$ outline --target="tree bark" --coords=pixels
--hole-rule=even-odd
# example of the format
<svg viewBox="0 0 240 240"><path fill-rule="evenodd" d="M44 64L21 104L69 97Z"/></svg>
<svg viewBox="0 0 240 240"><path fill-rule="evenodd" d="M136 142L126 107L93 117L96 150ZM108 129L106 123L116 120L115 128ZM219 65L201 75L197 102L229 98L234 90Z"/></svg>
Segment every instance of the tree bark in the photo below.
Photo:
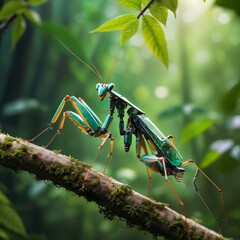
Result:
<svg viewBox="0 0 240 240"><path fill-rule="evenodd" d="M185 219L185 217L172 210L164 204L148 198L134 191L127 185L125 185L93 169L89 166L79 160L74 159L38 146L18 138L14 138L4 134L0 134L0 165L16 170L23 170L35 175L38 180L51 180L55 185L60 186L75 193L79 196L83 196L89 201L93 201L97 203L102 214L107 218L111 220L116 217L125 221L129 227L136 227L141 230L151 233L154 236L163 236L169 239L202 239L220 240L226 238L190 219ZM84 180L87 173L89 174L86 181Z"/></svg>

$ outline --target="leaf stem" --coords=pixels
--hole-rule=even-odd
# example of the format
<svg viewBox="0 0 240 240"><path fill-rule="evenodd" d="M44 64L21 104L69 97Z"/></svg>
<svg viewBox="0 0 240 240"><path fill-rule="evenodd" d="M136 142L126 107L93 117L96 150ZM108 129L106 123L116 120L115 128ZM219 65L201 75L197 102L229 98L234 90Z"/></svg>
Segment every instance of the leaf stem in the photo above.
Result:
<svg viewBox="0 0 240 240"><path fill-rule="evenodd" d="M150 6L155 0L152 0L150 1L149 2L141 11L137 17L138 20Z"/></svg>
<svg viewBox="0 0 240 240"><path fill-rule="evenodd" d="M1 23L0 26L0 38L1 36L1 35L4 31L12 22L17 16L17 14L15 14L13 15L6 20Z"/></svg>

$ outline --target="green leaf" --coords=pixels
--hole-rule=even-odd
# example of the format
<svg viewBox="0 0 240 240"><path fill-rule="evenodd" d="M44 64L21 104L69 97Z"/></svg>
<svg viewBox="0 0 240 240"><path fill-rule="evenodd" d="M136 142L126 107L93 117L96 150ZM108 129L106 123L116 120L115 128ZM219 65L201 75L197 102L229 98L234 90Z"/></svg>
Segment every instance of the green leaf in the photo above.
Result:
<svg viewBox="0 0 240 240"><path fill-rule="evenodd" d="M5 204L9 204L10 203L7 197L0 191L0 204L4 204L3 203Z"/></svg>
<svg viewBox="0 0 240 240"><path fill-rule="evenodd" d="M28 4L34 6L43 4L49 0L28 0Z"/></svg>
<svg viewBox="0 0 240 240"><path fill-rule="evenodd" d="M20 9L26 7L20 2L22 1L15 0L11 0L13 1L9 1L4 4L0 12L0 20L10 17L15 14L17 14Z"/></svg>
<svg viewBox="0 0 240 240"><path fill-rule="evenodd" d="M0 212L0 226L16 234L18 234L22 236L26 236L27 235L23 224L19 216L18 215L10 206L6 205L1 205Z"/></svg>
<svg viewBox="0 0 240 240"><path fill-rule="evenodd" d="M235 81L231 86L231 87L226 90L225 91L221 97L220 102L221 107L224 112L228 114L230 114L237 110L239 105L240 94L240 81Z"/></svg>
<svg viewBox="0 0 240 240"><path fill-rule="evenodd" d="M26 22L24 18L20 15L16 17L13 23L13 29L11 38L12 44L12 46L13 48L22 36L24 33L26 29Z"/></svg>
<svg viewBox="0 0 240 240"><path fill-rule="evenodd" d="M136 20L133 20L126 24L122 31L120 35L120 44L122 45L132 37L137 32L139 24L139 20L138 19L134 19Z"/></svg>
<svg viewBox="0 0 240 240"><path fill-rule="evenodd" d="M225 1L227 0L216 0L214 3L214 4L222 7L225 8L229 9L233 11L240 16L240 8L239 1L233 0Z"/></svg>
<svg viewBox="0 0 240 240"><path fill-rule="evenodd" d="M178 7L178 0L156 0L160 3L161 3L166 6L169 10L173 12L175 17L176 17L176 11Z"/></svg>
<svg viewBox="0 0 240 240"><path fill-rule="evenodd" d="M135 10L141 10L141 0L119 0L120 4L130 9Z"/></svg>
<svg viewBox="0 0 240 240"><path fill-rule="evenodd" d="M183 131L181 138L181 142L184 143L190 140L198 135L199 135L211 127L212 127L215 122L214 120L210 119L202 119L204 120L200 120L194 121L187 125Z"/></svg>
<svg viewBox="0 0 240 240"><path fill-rule="evenodd" d="M37 25L40 26L42 22L41 19L40 15L38 14L39 13L31 9L27 8L22 11L23 15L27 18L32 22Z"/></svg>
<svg viewBox="0 0 240 240"><path fill-rule="evenodd" d="M148 15L144 16L143 15L142 27L142 31L144 39L149 48L153 53L156 56L161 60L166 67L168 67L168 56L167 45L164 33L160 25L155 18L152 17Z"/></svg>
<svg viewBox="0 0 240 240"><path fill-rule="evenodd" d="M105 32L121 30L125 27L126 24L133 20L137 19L136 15L132 14L127 14L115 18L108 21L97 28L91 31L91 33L94 32Z"/></svg>
<svg viewBox="0 0 240 240"><path fill-rule="evenodd" d="M164 110L159 113L158 117L162 119L166 119L183 113L183 106L181 105L177 105L173 106L169 106Z"/></svg>
<svg viewBox="0 0 240 240"><path fill-rule="evenodd" d="M200 168L204 169L205 168L209 167L212 164L218 160L221 155L221 154L214 150L209 151L207 154L206 154L204 158L201 162L200 164Z"/></svg>
<svg viewBox="0 0 240 240"><path fill-rule="evenodd" d="M0 229L0 239L3 240L11 240L7 233L5 233L7 232Z"/></svg>
<svg viewBox="0 0 240 240"><path fill-rule="evenodd" d="M19 216L15 211L9 204L1 203L0 212L0 229L2 228L13 234L22 236L23 237L27 237L27 234L24 226Z"/></svg>
<svg viewBox="0 0 240 240"><path fill-rule="evenodd" d="M159 21L165 25L166 25L167 20L168 16L168 10L166 6L164 5L158 0L159 1L155 1L150 5L149 9L152 15Z"/></svg>

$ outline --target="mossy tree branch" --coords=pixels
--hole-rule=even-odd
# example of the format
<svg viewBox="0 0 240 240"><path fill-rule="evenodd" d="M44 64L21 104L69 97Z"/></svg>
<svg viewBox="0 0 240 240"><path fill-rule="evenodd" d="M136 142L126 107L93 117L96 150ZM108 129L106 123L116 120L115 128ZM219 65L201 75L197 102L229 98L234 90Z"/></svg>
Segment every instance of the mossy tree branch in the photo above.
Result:
<svg viewBox="0 0 240 240"><path fill-rule="evenodd" d="M20 139L14 138L4 134L0 134L0 165L6 167L16 170L23 170L36 175L37 179L52 181L55 185L64 187L66 189L74 192L79 196L83 196L89 201L93 201L97 203L101 212L107 218L112 219L116 217L126 221L129 226L133 226L150 233L155 236L164 236L168 239L187 239L186 234L188 232L189 239L216 239L220 240L225 238L190 219L187 219L187 231L184 216L180 215L163 204L152 200L134 191L128 186L121 183L93 169L89 173L88 179L83 188L84 178L90 167L80 161L32 144Z"/></svg>

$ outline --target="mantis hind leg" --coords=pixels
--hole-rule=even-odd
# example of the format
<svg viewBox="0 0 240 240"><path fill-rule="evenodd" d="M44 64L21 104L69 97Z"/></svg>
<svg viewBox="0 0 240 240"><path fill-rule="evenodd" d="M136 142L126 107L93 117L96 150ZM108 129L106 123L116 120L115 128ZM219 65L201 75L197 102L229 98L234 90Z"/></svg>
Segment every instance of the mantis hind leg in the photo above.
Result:
<svg viewBox="0 0 240 240"><path fill-rule="evenodd" d="M224 216L225 214L225 219L226 221L226 216L224 206L224 201L223 192L208 176L194 161L190 159L182 163L181 166L184 166L189 164L190 163L194 164L195 168L196 166L196 171L193 180L193 185L196 192L206 208L211 215L215 221L219 229L220 234L221 232L221 231L220 227L216 218L212 212L204 199L201 194L198 187L197 182L197 176L200 171L206 179L211 183L220 194L221 205L223 212Z"/></svg>
<svg viewBox="0 0 240 240"><path fill-rule="evenodd" d="M184 215L185 219L186 233L189 240L189 229L187 221L186 208L184 204L178 194L175 189L171 183L168 178L166 166L165 159L163 156L161 159L160 157L163 166L165 179L169 186L176 198L182 208Z"/></svg>
<svg viewBox="0 0 240 240"><path fill-rule="evenodd" d="M141 156L140 159L144 164L148 166L148 170L150 171L150 167L153 171L159 172L159 166L162 170L163 169L161 173L165 178L166 181L168 185L171 190L182 208L185 219L186 232L188 236L189 235L188 228L186 213L186 208L184 204L179 196L177 192L169 180L168 177L166 165L165 158L163 157L158 157L154 155L146 154L145 154Z"/></svg>
<svg viewBox="0 0 240 240"><path fill-rule="evenodd" d="M192 160L188 160L184 162L181 164L181 168L182 167L190 163L194 164L194 165L196 168L196 172L193 179L193 185L195 190L198 194L199 196L200 192L199 194L199 189L197 185L197 176L200 171L206 179L212 184L221 195L221 204L223 209L224 209L224 205L223 192L218 186L218 185L214 183L202 169ZM202 200L202 197L201 198Z"/></svg>

